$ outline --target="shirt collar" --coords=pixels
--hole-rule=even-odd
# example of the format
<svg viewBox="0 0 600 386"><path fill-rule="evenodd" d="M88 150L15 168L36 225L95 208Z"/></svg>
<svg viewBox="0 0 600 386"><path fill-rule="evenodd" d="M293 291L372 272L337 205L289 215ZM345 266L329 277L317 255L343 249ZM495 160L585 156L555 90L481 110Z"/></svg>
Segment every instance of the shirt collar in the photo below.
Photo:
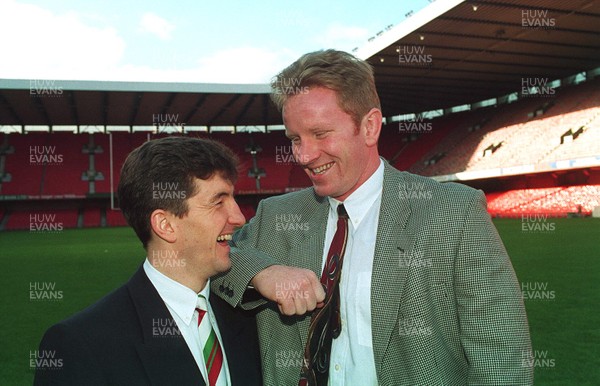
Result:
<svg viewBox="0 0 600 386"><path fill-rule="evenodd" d="M208 279L206 285L199 293L195 293L193 290L170 278L160 272L146 259L143 265L144 271L166 305L177 314L179 318L188 326L193 317L197 302L198 295L203 295L209 302L210 286L210 279Z"/></svg>
<svg viewBox="0 0 600 386"><path fill-rule="evenodd" d="M380 164L376 170L368 179L343 201L344 206L353 225L353 229L357 229L359 225L375 202L382 194L384 174L384 163L380 158ZM336 210L341 201L331 197L328 197L330 205L330 210Z"/></svg>

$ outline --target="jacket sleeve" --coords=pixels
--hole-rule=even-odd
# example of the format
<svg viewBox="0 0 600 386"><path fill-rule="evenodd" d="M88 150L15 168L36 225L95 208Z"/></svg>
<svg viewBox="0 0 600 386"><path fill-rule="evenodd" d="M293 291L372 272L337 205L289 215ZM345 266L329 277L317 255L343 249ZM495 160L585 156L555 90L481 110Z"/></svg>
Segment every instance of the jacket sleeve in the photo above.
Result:
<svg viewBox="0 0 600 386"><path fill-rule="evenodd" d="M245 309L253 309L267 302L261 298L246 302L243 301L244 294L248 291L256 292L253 290L248 290L248 286L252 278L259 272L272 265L279 264L273 258L257 249L258 240L261 234L261 229L264 218L264 200L259 203L256 214L251 220L234 234L231 244L230 258L233 265L230 270L213 278L211 285L212 291L224 300L234 307L239 305Z"/></svg>
<svg viewBox="0 0 600 386"><path fill-rule="evenodd" d="M51 327L43 336L36 358L29 358L36 361L35 366L34 386L57 385L106 385L107 383L93 358L93 354L82 340L76 334L64 324L60 323Z"/></svg>
<svg viewBox="0 0 600 386"><path fill-rule="evenodd" d="M505 248L486 210L485 196L479 191L470 202L462 229L462 236L458 248L455 269L455 290L460 327L460 339L469 364L468 384L499 384L528 385L533 384L533 369L522 359L531 353L531 347L528 324L520 286Z"/></svg>

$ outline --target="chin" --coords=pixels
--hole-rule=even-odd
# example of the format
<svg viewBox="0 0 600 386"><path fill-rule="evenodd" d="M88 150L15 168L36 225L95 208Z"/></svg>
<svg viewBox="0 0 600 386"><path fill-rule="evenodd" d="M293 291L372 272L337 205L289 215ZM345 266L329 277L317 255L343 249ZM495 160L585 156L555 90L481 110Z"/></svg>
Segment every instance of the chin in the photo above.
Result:
<svg viewBox="0 0 600 386"><path fill-rule="evenodd" d="M323 185L313 185L314 188L316 193L320 196L331 196L333 192L331 188L332 187L330 187Z"/></svg>
<svg viewBox="0 0 600 386"><path fill-rule="evenodd" d="M231 264L232 265L230 260L229 257L226 257L226 258L220 261L218 266L219 272L223 272L227 271L231 268Z"/></svg>
<svg viewBox="0 0 600 386"><path fill-rule="evenodd" d="M324 188L320 189L319 188L315 188L316 193L320 196L323 197L329 197L336 198L341 196L345 193L338 193L340 192L330 188L328 189Z"/></svg>

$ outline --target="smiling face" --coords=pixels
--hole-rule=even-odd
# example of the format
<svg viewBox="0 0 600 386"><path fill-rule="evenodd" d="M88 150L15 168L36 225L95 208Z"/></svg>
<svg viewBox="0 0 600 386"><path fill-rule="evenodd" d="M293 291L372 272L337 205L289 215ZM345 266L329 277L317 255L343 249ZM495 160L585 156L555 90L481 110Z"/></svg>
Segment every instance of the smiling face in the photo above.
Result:
<svg viewBox="0 0 600 386"><path fill-rule="evenodd" d="M308 92L291 96L286 102L283 108L283 118L286 129L286 135L291 141L295 159L305 170L312 182L317 194L321 196L330 196L342 201L364 183L379 166L377 143L381 125L381 112L374 108L363 117L358 127L350 115L340 108L335 91L322 87L313 87Z"/></svg>
<svg viewBox="0 0 600 386"><path fill-rule="evenodd" d="M195 179L196 189L196 194L187 199L188 213L181 218L172 215L171 220L176 236L175 246L179 253L186 258L186 269L205 278L209 277L229 269L231 265L229 254L230 248L228 243L234 230L245 223L245 219L233 197L233 183L216 174L207 180Z"/></svg>

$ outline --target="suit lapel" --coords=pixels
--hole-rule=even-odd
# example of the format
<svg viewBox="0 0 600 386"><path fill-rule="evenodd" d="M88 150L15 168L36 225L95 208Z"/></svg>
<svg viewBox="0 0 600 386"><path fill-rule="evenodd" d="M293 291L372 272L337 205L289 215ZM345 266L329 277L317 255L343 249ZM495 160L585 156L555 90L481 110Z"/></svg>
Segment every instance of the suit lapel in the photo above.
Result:
<svg viewBox="0 0 600 386"><path fill-rule="evenodd" d="M408 268L400 265L400 255L410 256L414 247L415 236L407 231L407 224L411 213L409 203L404 199L400 199L400 191L403 179L402 174L385 162L383 189L375 249L372 275L371 296L372 329L373 335L373 350L378 373L380 373L382 360L392 333L396 327L401 297Z"/></svg>
<svg viewBox="0 0 600 386"><path fill-rule="evenodd" d="M138 354L152 385L177 384L196 384L203 385L204 381L196 362L169 311L145 273L141 266L127 285L131 298L136 310L143 339L136 347Z"/></svg>

